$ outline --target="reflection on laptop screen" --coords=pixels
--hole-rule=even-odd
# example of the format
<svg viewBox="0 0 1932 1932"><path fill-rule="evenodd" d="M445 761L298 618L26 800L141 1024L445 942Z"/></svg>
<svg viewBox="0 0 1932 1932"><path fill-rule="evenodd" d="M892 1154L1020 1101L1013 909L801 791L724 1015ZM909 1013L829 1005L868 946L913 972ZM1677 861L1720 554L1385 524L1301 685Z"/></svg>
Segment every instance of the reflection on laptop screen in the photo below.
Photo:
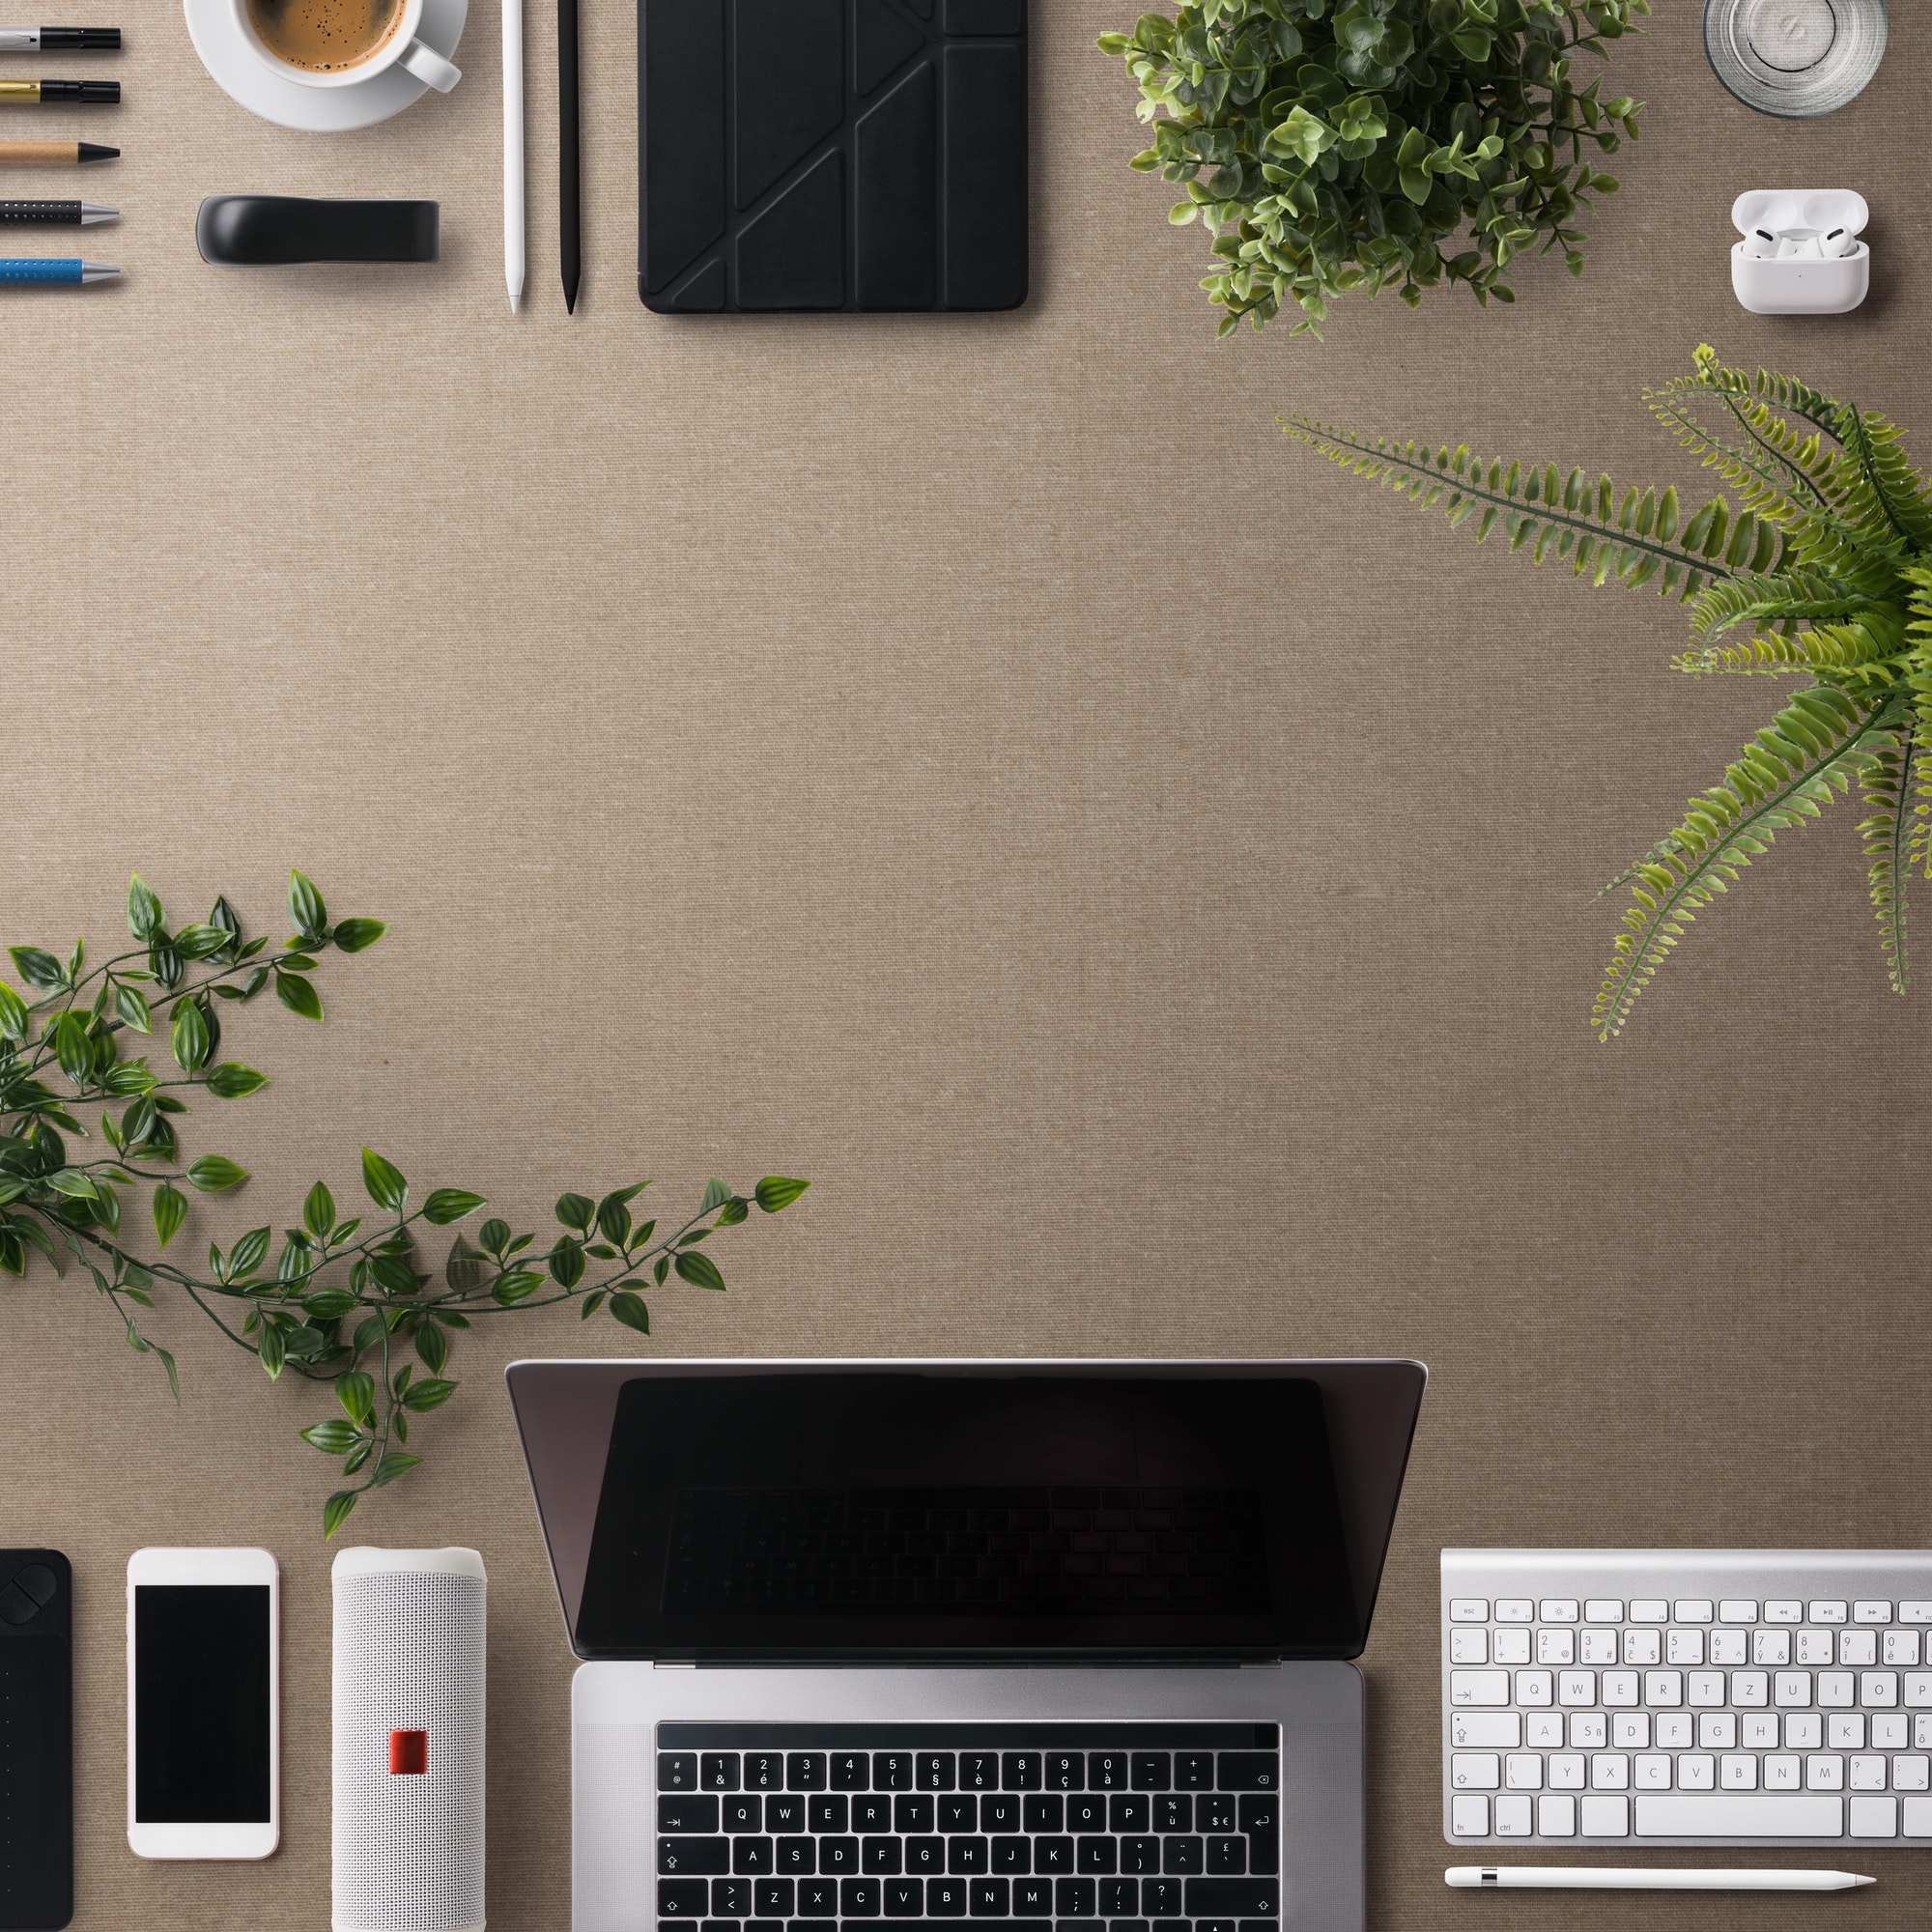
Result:
<svg viewBox="0 0 1932 1932"><path fill-rule="evenodd" d="M618 1399L577 1636L583 1655L803 1655L890 1649L933 1652L1251 1650L1273 1655L1350 1655L1359 1645L1359 1619L1350 1587L1320 1387L1306 1379L833 1372L633 1379Z"/></svg>

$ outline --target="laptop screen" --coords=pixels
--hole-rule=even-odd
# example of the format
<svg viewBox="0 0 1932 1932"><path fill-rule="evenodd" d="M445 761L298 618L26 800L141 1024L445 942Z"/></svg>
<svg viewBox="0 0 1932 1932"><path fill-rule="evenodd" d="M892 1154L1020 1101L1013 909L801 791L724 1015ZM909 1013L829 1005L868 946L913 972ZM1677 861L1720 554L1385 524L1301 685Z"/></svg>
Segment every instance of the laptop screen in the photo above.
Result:
<svg viewBox="0 0 1932 1932"><path fill-rule="evenodd" d="M1295 1374L1225 1378L1118 1369L1109 1374L875 1369L633 1377L618 1387L575 1634L581 1655L756 1657L997 1653L1356 1655L1370 1612L1351 1581L1322 1386Z"/></svg>

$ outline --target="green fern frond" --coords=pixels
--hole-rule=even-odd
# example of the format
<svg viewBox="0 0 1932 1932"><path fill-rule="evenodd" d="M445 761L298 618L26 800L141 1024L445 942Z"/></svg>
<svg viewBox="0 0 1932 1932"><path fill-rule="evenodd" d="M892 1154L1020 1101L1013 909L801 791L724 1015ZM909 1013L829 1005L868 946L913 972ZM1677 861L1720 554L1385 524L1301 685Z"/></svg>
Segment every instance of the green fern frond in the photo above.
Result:
<svg viewBox="0 0 1932 1932"><path fill-rule="evenodd" d="M1793 625L1802 620L1848 616L1861 610L1871 600L1858 587L1823 574L1802 569L1790 569L1774 576L1746 572L1726 582L1712 584L1699 593L1692 606L1690 627L1694 638L1719 634L1743 622Z"/></svg>
<svg viewBox="0 0 1932 1932"><path fill-rule="evenodd" d="M1627 911L1593 1009L1592 1025L1605 1042L1620 1034L1635 1003L1704 906L1728 890L1754 859L1766 855L1779 831L1800 829L1849 786L1868 759L1867 735L1884 723L1885 704L1868 708L1834 687L1821 685L1801 693L1740 753L1721 781L1690 800L1685 816L1649 862L1639 863L1629 884L1636 904Z"/></svg>
<svg viewBox="0 0 1932 1932"><path fill-rule="evenodd" d="M1868 505L1864 521L1872 536L1918 550L1932 542L1932 507L1927 506L1925 478L1911 467L1901 446L1902 432L1881 416L1861 412L1855 405L1843 406L1841 439L1845 448L1841 464L1855 469L1861 495Z"/></svg>
<svg viewBox="0 0 1932 1932"><path fill-rule="evenodd" d="M1908 728L1875 749L1863 775L1864 798L1872 812L1859 826L1868 866L1869 895L1879 926L1881 948L1892 990L1903 995L1910 978L1907 939L1908 888L1916 845L1923 845L1921 817L1927 808L1916 798L1924 775L1918 769L1921 752L1916 734Z"/></svg>
<svg viewBox="0 0 1932 1932"><path fill-rule="evenodd" d="M1619 495L1607 474L1592 482L1579 468L1564 475L1555 466L1526 467L1513 460L1475 458L1469 450L1369 439L1297 415L1281 421L1282 431L1352 474L1393 490L1424 509L1440 507L1454 527L1474 517L1479 544L1500 527L1512 553L1526 549L1537 564L1550 555L1571 561L1574 574L1600 585L1613 580L1633 589L1657 581L1660 593L1689 600L1711 580L1722 580L1754 563L1760 571L1778 548L1776 530L1748 513L1732 526L1728 506L1720 497L1702 505L1681 528L1676 492L1629 489Z"/></svg>
<svg viewBox="0 0 1932 1932"><path fill-rule="evenodd" d="M1850 622L1816 626L1797 633L1755 634L1749 640L1709 645L1680 654L1671 660L1672 668L1688 674L1777 675L1806 672L1856 688L1889 689L1897 682L1892 660L1899 648L1903 625L1901 613L1870 607Z"/></svg>

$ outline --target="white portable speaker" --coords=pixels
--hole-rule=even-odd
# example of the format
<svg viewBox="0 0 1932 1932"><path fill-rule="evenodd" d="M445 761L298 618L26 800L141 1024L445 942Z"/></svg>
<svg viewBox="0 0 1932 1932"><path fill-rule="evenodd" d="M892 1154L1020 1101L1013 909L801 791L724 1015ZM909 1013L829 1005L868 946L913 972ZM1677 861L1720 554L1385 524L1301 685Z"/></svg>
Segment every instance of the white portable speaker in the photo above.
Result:
<svg viewBox="0 0 1932 1932"><path fill-rule="evenodd" d="M481 1557L473 1549L402 1550L352 1548L338 1553L333 1568L333 1926L336 1932L476 1932L485 1925L486 1578Z"/></svg>

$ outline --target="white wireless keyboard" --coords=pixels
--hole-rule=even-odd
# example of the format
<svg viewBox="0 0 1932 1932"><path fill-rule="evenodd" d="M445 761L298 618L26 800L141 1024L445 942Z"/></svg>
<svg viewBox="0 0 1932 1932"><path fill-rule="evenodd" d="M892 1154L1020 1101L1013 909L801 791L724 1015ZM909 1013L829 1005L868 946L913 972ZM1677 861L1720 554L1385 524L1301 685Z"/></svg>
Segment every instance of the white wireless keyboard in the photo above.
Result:
<svg viewBox="0 0 1932 1932"><path fill-rule="evenodd" d="M1441 1556L1445 1836L1457 1843L1722 1845L1932 1844L1932 1551L1444 1550Z"/></svg>

